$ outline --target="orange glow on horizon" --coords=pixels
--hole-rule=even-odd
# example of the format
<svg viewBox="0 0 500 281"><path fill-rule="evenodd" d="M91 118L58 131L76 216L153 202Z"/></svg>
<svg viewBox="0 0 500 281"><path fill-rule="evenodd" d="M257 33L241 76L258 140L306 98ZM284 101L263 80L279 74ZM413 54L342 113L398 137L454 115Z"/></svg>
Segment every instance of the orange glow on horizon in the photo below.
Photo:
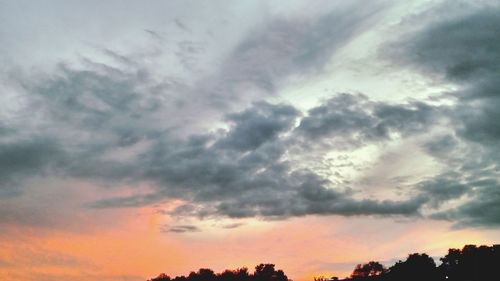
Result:
<svg viewBox="0 0 500 281"><path fill-rule="evenodd" d="M300 218L270 223L251 221L235 229L204 228L202 232L186 233L163 233L159 231L159 226L169 221L150 207L138 210L124 209L119 212L118 218L128 218L116 228L108 228L99 232L71 232L47 230L40 236L40 230L22 229L10 226L8 232L11 239L16 239L16 247L5 245L0 250L0 259L25 262L14 267L0 267L0 274L14 281L31 280L26 277L35 274L62 276L72 276L79 280L90 280L99 276L129 276L135 280L145 280L163 272L171 276L185 275L200 268L211 268L217 272L227 269L248 267L251 272L258 263L273 263L295 281L310 281L319 276L347 277L355 264L375 260L384 262L387 258L398 257L403 258L411 252L426 252L432 255L444 255L449 247L459 247L471 243L492 243L492 239L477 231L469 230L444 231L449 225L436 222L395 223L390 220L379 220L379 227L386 228L391 225L399 238L395 239L380 231L366 218L316 217ZM357 227L360 235L353 235L349 227ZM15 251L26 251L25 256Z"/></svg>

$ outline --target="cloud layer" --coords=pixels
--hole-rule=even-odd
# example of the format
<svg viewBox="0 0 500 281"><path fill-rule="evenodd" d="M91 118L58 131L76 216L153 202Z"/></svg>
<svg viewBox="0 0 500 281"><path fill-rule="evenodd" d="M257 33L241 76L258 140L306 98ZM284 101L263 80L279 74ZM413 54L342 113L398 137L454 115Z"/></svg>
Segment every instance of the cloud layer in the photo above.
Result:
<svg viewBox="0 0 500 281"><path fill-rule="evenodd" d="M0 201L26 195L25 182L36 177L75 179L103 186L103 190L123 185L135 186L148 185L150 190L99 198L81 207L96 209L151 206L159 203L183 202L168 214L174 217L211 218L217 217L281 219L298 216L316 215L421 217L450 220L458 227L478 226L495 227L500 225L500 189L498 181L499 106L500 22L498 6L474 8L439 20L432 20L424 13L423 26L379 47L379 53L397 69L410 69L441 83L453 84L455 88L431 99L399 102L375 100L367 93L338 93L305 111L289 103L271 101L292 77L325 74L331 58L381 18L384 5L372 4L354 10L349 5L312 17L286 17L269 20L244 35L208 74L196 74L195 66L206 45L187 40L178 43L177 57L186 71L197 77L192 82L180 77L160 77L137 56L124 56L110 50L103 51L107 62L87 59L77 66L61 63L50 74L4 69L8 75L4 86L18 93L16 105L0 121ZM391 196L373 196L370 190L336 171L337 177L328 176L319 171L330 167L323 162L329 153L348 154L372 147L383 154L385 148L396 143L412 143L444 169L402 185L387 186L377 191ZM186 232L200 230L195 226L182 224L162 230L168 232ZM12 209L0 207L0 221L11 221ZM186 24L177 19L174 24L184 33L191 32ZM348 163L349 169L356 170L356 165Z"/></svg>

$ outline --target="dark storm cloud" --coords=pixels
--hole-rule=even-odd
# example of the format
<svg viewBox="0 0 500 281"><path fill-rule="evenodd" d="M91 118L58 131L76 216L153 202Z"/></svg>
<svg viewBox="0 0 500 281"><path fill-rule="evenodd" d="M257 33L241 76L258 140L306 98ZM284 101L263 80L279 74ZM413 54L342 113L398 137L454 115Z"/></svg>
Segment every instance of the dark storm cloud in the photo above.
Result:
<svg viewBox="0 0 500 281"><path fill-rule="evenodd" d="M424 19L424 28L416 34L413 33L405 36L405 41L399 41L397 47L405 47L399 53L404 61L423 71L439 75L460 83L476 82L484 77L489 78L500 70L500 56L498 48L500 43L498 26L500 25L500 18L498 14L498 5L482 9L475 8L470 4L466 4L461 14L454 17L446 16L444 20ZM454 3L445 3L445 7ZM431 21L425 26L425 20ZM471 10L466 12L466 8Z"/></svg>
<svg viewBox="0 0 500 281"><path fill-rule="evenodd" d="M457 180L460 176L456 174L452 174L448 175L442 175L432 180L422 182L417 186L418 190L424 194L428 197L429 204L433 207L439 207L441 204L450 200L459 198L467 193L471 191L468 185Z"/></svg>
<svg viewBox="0 0 500 281"><path fill-rule="evenodd" d="M497 225L499 219L495 212L481 214L480 209L488 207L497 212L495 204L500 202L496 178L500 156L493 145L498 143L498 82L494 77L498 74L497 31L489 30L499 22L491 11L480 11L465 18L433 22L412 36L406 37L400 53L407 53L400 65L438 74L461 85L461 89L452 95L457 101L456 105L438 106L416 101L397 103L376 102L363 95L340 94L309 110L305 115L290 105L256 102L247 108L244 103L272 95L286 77L321 72L333 54L362 31L376 15L377 8L369 4L353 12L339 9L314 19L290 18L270 21L245 36L215 72L191 87L175 79L157 82L148 71L118 54L107 52L108 56L128 66L123 68L89 62L81 69L62 66L52 75L19 78L20 83L25 91L30 118L13 119L17 128L27 128L28 138L16 131L0 130L0 135L11 134L10 141L0 143L1 192L13 196L3 183L42 174L69 177L115 185L123 182L152 184L150 193L107 198L88 203L87 207L97 208L137 207L178 199L186 203L170 213L176 216L192 216L202 218L211 216L277 218L312 215L382 215L419 216L423 208L433 211L450 201L468 196L472 199L446 212L433 213L433 218L448 219L463 225ZM317 143L325 143L338 150L357 148L370 144L380 144L397 136L403 139L426 134L444 119L452 120L451 133L425 143L428 153L449 166L446 173L421 181L401 200L381 200L368 197L364 190L336 185L312 168L304 167L295 158L309 157ZM189 120L202 120L215 105L221 111L219 120L225 121L227 128L209 132L191 124ZM203 47L188 42L178 46L189 59L188 66ZM27 218L26 214L7 208L0 211L5 222L16 216ZM175 232L198 231L195 226L181 225L163 229ZM469 48L469 40L485 43L473 44L475 52ZM261 93L249 93L257 88Z"/></svg>
<svg viewBox="0 0 500 281"><path fill-rule="evenodd" d="M446 156L453 152L459 144L458 140L453 136L449 135L445 135L441 136L438 136L434 139L426 143L424 146L428 153L435 156L440 157Z"/></svg>
<svg viewBox="0 0 500 281"><path fill-rule="evenodd" d="M432 125L438 123L441 116L439 107L433 106L420 102L411 102L407 104L397 104L393 105L385 103L379 103L371 101L364 95L358 95L342 94L325 102L324 104L309 110L308 115L302 119L297 130L304 135L306 139L310 139L316 141L320 141L324 140L330 142L340 140L339 144L351 147L354 146L359 146L369 142L386 140L391 138L391 134L397 134L401 136L406 136L426 131Z"/></svg>
<svg viewBox="0 0 500 281"><path fill-rule="evenodd" d="M56 169L64 160L65 154L60 150L57 142L43 136L42 138L35 138L23 140L8 141L4 143L0 143L0 198L18 195L21 191L19 187L20 183L24 178L29 177L38 176L49 171L51 168Z"/></svg>
<svg viewBox="0 0 500 281"><path fill-rule="evenodd" d="M458 221L457 226L470 226L468 225L476 226L489 227L493 226L496 227L500 226L500 184L497 183L488 187L484 187L484 190L478 191L476 196L469 202L457 208L447 215L447 217Z"/></svg>
<svg viewBox="0 0 500 281"><path fill-rule="evenodd" d="M351 136L361 141L366 138L381 138L386 137L384 132L377 132L377 122L367 107L373 106L366 96L359 95L355 96L348 94L343 94L335 98L329 100L324 104L309 110L308 115L301 120L298 130L304 133L306 137L314 139L319 138L328 138L338 136L342 138L346 136ZM356 134L362 132L362 137ZM352 141L356 141L354 138Z"/></svg>
<svg viewBox="0 0 500 281"><path fill-rule="evenodd" d="M500 186L498 179L500 175L498 171L498 164L500 161L499 153L491 152L495 148L482 148L486 151L470 156L471 161L466 158L460 166L450 160L451 165L459 171L454 178L449 178L447 184L436 187L431 194L435 196L432 200L440 200L443 196L451 198L460 198L463 194L467 195L468 200L461 204L445 211L436 213L433 217L454 221L457 227L477 226L486 227L495 227L500 225L500 218L498 215L498 207L500 204ZM437 177L445 177L441 175Z"/></svg>
<svg viewBox="0 0 500 281"><path fill-rule="evenodd" d="M83 71L61 66L51 75L16 76L15 80L26 92L21 101L22 109L14 116L1 122L9 125L2 133L0 144L0 197L22 194L23 180L39 176L67 176L108 182L113 179L118 182L135 178L138 170L134 163L105 158L105 154L115 149L126 149L142 141L164 134L165 128L161 126L151 126L153 117L159 103L154 91L144 94L143 90L147 87L147 75L139 73L128 73L103 65L93 64ZM9 213L20 213L15 211Z"/></svg>
<svg viewBox="0 0 500 281"><path fill-rule="evenodd" d="M250 110L235 114L228 115L228 120L234 124L234 127L225 138L217 143L224 148L231 148L243 151L254 150L264 143L277 138L280 133L288 131L294 126L295 120L300 112L291 106L281 105L276 106L266 103L258 103Z"/></svg>
<svg viewBox="0 0 500 281"><path fill-rule="evenodd" d="M301 118L301 113L293 106L258 102L245 110L225 115L225 121L229 123L228 129L214 132L191 133L188 137L175 137L175 130L158 122L157 116L165 116L165 109L172 109L154 89L146 72L127 72L104 65L91 64L85 71L61 67L57 75L39 78L37 82L23 84L29 95L28 107L43 121L40 125L29 120L25 121L33 134L54 134L56 146L22 147L21 153L29 153L22 159L27 165L19 165L18 169L41 171L51 166L51 175L59 175L110 184L147 182L153 184L152 193L122 197L107 198L86 204L93 208L138 207L175 199L185 200L186 204L173 211L172 215L204 217L210 216L282 218L315 214L326 215L391 215L418 216L420 207L426 202L421 197L398 201L391 200L355 199L343 188L335 188L331 182L309 169L298 167L286 157L290 146L301 145L295 141L299 137L307 144L333 135L345 143L358 139L362 142L380 141L389 138L390 133L405 135L420 131L437 116L431 108L419 103L392 105L374 102L363 96L343 94L310 111L306 117ZM148 142L143 149L124 159L104 157L117 149L128 149L144 141ZM50 166L52 156L58 165ZM15 216L28 217L18 211ZM23 177L31 176L24 172Z"/></svg>
<svg viewBox="0 0 500 281"><path fill-rule="evenodd" d="M437 213L432 216L435 218L449 220L455 222L455 227L459 228L472 226L481 227L496 227L500 226L500 185L495 177L487 180L473 182L469 182L467 186L472 198L467 202L453 209Z"/></svg>
<svg viewBox="0 0 500 281"><path fill-rule="evenodd" d="M452 220L460 227L471 226L497 227L500 223L499 209L500 203L498 179L498 168L500 161L500 155L497 148L500 140L500 127L498 122L500 118L500 79L500 6L494 3L490 4L482 5L465 4L460 8L455 16L449 15L440 20L420 18L424 26L415 33L407 34L393 46L400 50L391 58L406 67L410 66L428 75L454 83L458 86L458 90L446 94L455 99L455 105L450 108L447 113L452 122L454 135L447 135L428 143L425 148L447 166L447 170L432 181L422 185L421 190L428 195L432 204L439 204L466 194L470 200L448 210L437 213L432 217ZM440 9L446 9L448 5L455 6L446 2Z"/></svg>
<svg viewBox="0 0 500 281"><path fill-rule="evenodd" d="M497 109L500 104L500 83L498 77L500 70L500 23L500 6L496 5L485 9L474 9L466 14L445 21L431 22L428 27L413 36L406 38L407 42L401 42L402 52L397 59L416 67L426 73L445 77L451 81L459 84L462 88L451 95L459 100L455 114L463 126L459 131L464 138L481 142L497 142L500 137L500 129L497 123L500 117Z"/></svg>
<svg viewBox="0 0 500 281"><path fill-rule="evenodd" d="M226 216L234 218L253 217L270 217L281 218L314 214L363 215L418 215L419 209L426 201L421 198L410 199L401 201L363 199L355 201L348 192L330 187L332 183L308 169L297 169L285 156L288 146L297 135L304 133L293 128L299 112L291 106L257 103L252 107L239 113L230 114L226 117L233 123L227 131L216 135L198 135L181 142L165 138L141 156L141 166L145 179L157 182L155 194L106 199L93 203L92 207L126 207L148 205L154 202L175 198L179 198L188 201L171 213L177 216ZM397 114L385 118L384 122L401 116ZM360 134L365 127L353 127ZM338 136L349 138L348 134Z"/></svg>
<svg viewBox="0 0 500 281"><path fill-rule="evenodd" d="M78 70L62 66L54 77L47 77L40 83L26 85L31 95L31 107L34 111L49 117L54 122L65 124L89 131L96 131L112 129L117 133L123 143L134 142L139 136L133 134L146 134L147 125L142 132L138 125L129 130L130 125L139 124L145 112L151 113L158 109L161 102L154 92L145 92L138 90L141 85L147 84L148 74L139 72L127 73L123 72L119 69L103 65L90 65L90 69Z"/></svg>
<svg viewBox="0 0 500 281"><path fill-rule="evenodd" d="M94 120L96 108L86 109L87 105L79 100L80 95L88 94L85 90L94 91L95 99L100 99L98 88L112 86L110 81L101 82L104 78L93 73L79 75L71 72L72 80L64 76L58 81L49 80L46 87L34 92L39 100L39 109L47 120L69 130L57 136L60 146L49 153L27 146L19 151L30 155L22 160L27 162L23 169L49 167L50 162L43 159L55 156L57 151L64 151L61 164L51 168L53 174L112 183L123 181L154 183L153 193L103 199L87 205L93 208L137 207L175 199L185 200L186 204L173 211L171 215L203 217L209 216L282 218L315 214L322 215L391 215L418 216L420 208L427 201L421 197L399 201L367 199L353 199L351 193L332 187L331 182L311 170L296 167L286 157L289 145L296 145L293 141L298 135L314 139L314 135L308 136L302 127L295 128L296 121L300 118L300 112L292 106L266 103L257 103L243 111L226 115L226 120L230 122L229 129L212 133L194 134L186 139L174 137L170 134L159 132L153 127L143 126L127 114L133 114L136 103L140 104L140 100L132 90L135 86L120 88L128 99L104 97L107 106L102 120ZM424 120L413 116L417 110L395 105L383 105L367 101L365 97L344 95L327 102L323 107L327 111L335 111L338 100L350 100L352 115L344 114L345 121L340 116L332 120L329 116L314 116L320 122L337 122L341 125L350 122L355 109L373 124L383 117L383 122L391 124L391 130L404 131L393 119ZM129 147L141 139L149 139L152 144L129 160L121 161L106 159L101 156L117 147ZM353 134L358 135L372 130L372 126L361 125L336 132L339 138L351 139ZM127 135L134 136L131 141L123 142L123 129L121 122L114 122L118 116L127 122ZM81 132L93 132L93 138L78 137ZM363 103L371 104L368 113L363 113ZM52 91L59 91L63 96L55 100ZM66 109L60 112L54 112L62 103ZM20 212L15 212L17 217L30 217ZM173 228L176 232L189 231L184 228ZM79 87L69 85L73 79ZM8 215L9 209L2 212ZM11 151L18 151L12 146ZM150 116L144 116L148 121ZM66 132L73 132L74 136Z"/></svg>
<svg viewBox="0 0 500 281"><path fill-rule="evenodd" d="M60 155L57 144L53 141L48 139L33 139L31 140L19 141L0 144L0 177L3 179L20 174L39 173L40 168L50 163L57 162Z"/></svg>

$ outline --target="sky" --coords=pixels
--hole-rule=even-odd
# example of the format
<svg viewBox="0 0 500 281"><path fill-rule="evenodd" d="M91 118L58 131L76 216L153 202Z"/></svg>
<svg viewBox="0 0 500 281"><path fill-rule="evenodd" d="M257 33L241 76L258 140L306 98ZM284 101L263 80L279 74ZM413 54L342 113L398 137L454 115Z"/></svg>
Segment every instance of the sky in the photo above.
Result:
<svg viewBox="0 0 500 281"><path fill-rule="evenodd" d="M448 248L474 244L500 244L500 44L500 4L496 1L360 1L148 1L0 0L0 276L12 281L91 280L145 280L164 272L173 277L206 267L218 271L272 262L295 281L311 280L315 276L348 276L356 264L376 260L388 265L417 251L443 257Z"/></svg>

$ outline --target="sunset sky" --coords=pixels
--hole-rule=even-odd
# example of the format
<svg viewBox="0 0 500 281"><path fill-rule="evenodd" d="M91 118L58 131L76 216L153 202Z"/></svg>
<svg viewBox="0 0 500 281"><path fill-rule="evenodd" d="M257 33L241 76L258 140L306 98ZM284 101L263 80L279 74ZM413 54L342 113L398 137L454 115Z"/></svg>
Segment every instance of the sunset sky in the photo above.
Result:
<svg viewBox="0 0 500 281"><path fill-rule="evenodd" d="M374 260L389 265L413 252L425 252L434 257L443 256L449 247L500 243L500 39L500 2L493 1L304 1L146 1L0 0L0 279L16 281L144 281L163 272L173 276L208 267L218 272L227 268L252 267L259 263L273 263L295 281L311 281L314 276L348 276L356 264Z"/></svg>

